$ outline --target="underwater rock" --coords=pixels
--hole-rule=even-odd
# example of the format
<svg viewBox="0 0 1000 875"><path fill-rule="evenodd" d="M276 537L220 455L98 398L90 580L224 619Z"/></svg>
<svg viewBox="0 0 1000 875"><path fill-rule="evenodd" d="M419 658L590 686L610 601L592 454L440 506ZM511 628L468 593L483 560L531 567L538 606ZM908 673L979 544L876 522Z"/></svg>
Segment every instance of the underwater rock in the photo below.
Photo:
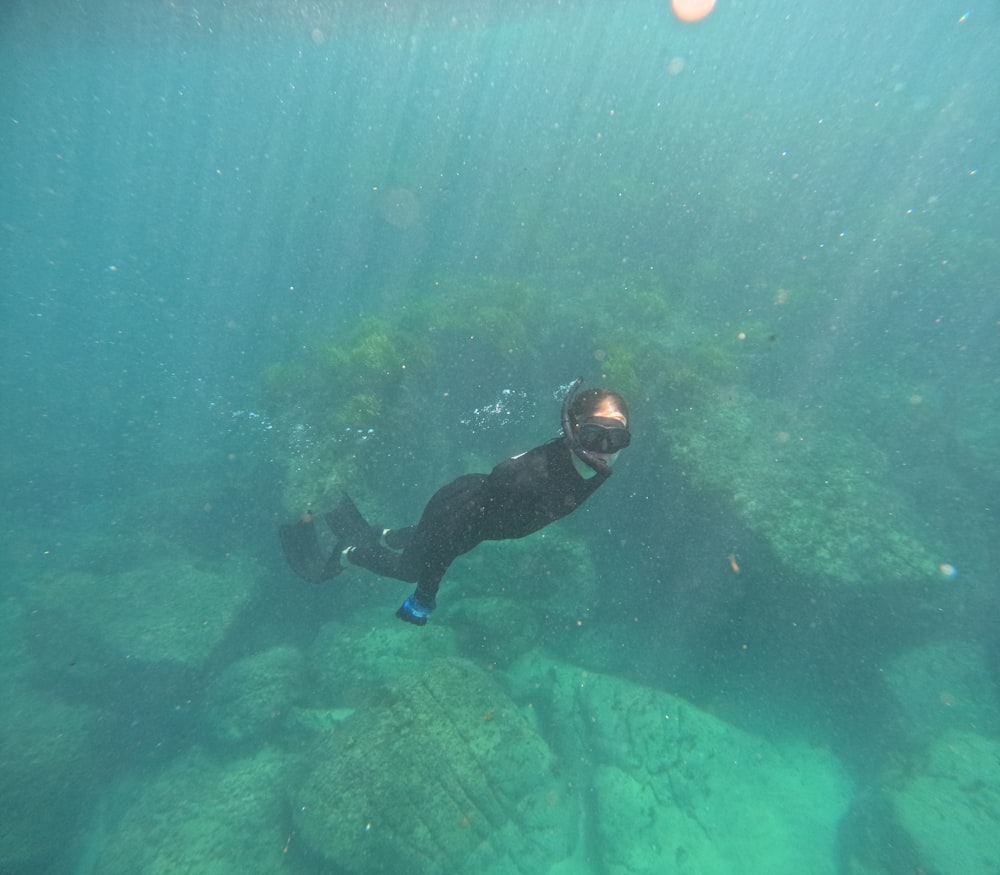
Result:
<svg viewBox="0 0 1000 875"><path fill-rule="evenodd" d="M277 450L275 461L285 467L282 504L290 514L334 503L345 489L367 510L398 507L399 465L404 464L408 484L426 483L426 498L440 485L440 471L455 469L457 446L453 428L462 415L456 391L469 383L458 376L468 371L492 376L498 386L529 385L548 370L536 337L538 325L563 325L550 315L553 297L546 289L529 286L520 277L513 279L476 275L475 279L465 276L417 277L398 288L381 289L383 315L313 326L313 333L292 360L273 362L261 372L261 385L277 438L287 440L287 448ZM472 451L489 454L483 465L470 470L488 470L510 450L509 438L495 422L492 434L467 445ZM581 290L572 295L574 318L585 305ZM558 403L551 400L552 427L558 427ZM414 445L413 422L421 422L419 446ZM490 450L502 435L501 450ZM559 343L568 342L563 331Z"/></svg>
<svg viewBox="0 0 1000 875"><path fill-rule="evenodd" d="M395 598L386 596L384 583L377 581L359 598L368 604L348 623L330 623L323 626L309 651L311 689L322 703L352 704L358 701L358 677L375 684L390 681L413 666L434 658L459 654L496 668L507 665L532 648L543 636L549 640L572 635L600 599L600 581L585 540L577 536L545 535L502 542L485 542L455 562L443 583L437 612L418 638L391 617L392 608L409 592L403 588ZM357 622L361 614L372 619ZM359 595L359 589L352 586L352 595ZM371 578L359 578L365 586Z"/></svg>
<svg viewBox="0 0 1000 875"><path fill-rule="evenodd" d="M0 871L7 875L64 871L67 842L54 841L53 837L69 838L70 845L84 825L86 814L94 804L94 741L99 725L99 716L95 709L69 705L38 694L20 684L9 683L3 682L4 720L0 721L0 809Z"/></svg>
<svg viewBox="0 0 1000 875"><path fill-rule="evenodd" d="M257 574L254 567L229 559L213 565L196 560L174 545L165 543L141 562L102 573L96 567L54 574L33 589L30 597L32 641L39 658L51 666L72 664L76 674L98 680L127 665L132 672L142 666L158 665L178 670L199 669L236 623L242 610L256 594Z"/></svg>
<svg viewBox="0 0 1000 875"><path fill-rule="evenodd" d="M396 875L471 872L487 873L542 872L568 855L576 834L577 809L555 771L555 758L519 707L507 696L491 674L466 661L454 658L433 660L372 694L371 703L317 738L303 758L303 777L289 789L298 839L336 870L354 873L392 872Z"/></svg>
<svg viewBox="0 0 1000 875"><path fill-rule="evenodd" d="M838 823L848 805L850 787L836 759L826 750L795 743L773 744L727 724L676 697L617 678L584 671L537 655L524 659L512 673L517 698L527 697L538 711L548 739L569 770L584 811L588 855L599 862L596 870L621 875L655 872L766 872L770 875L832 874Z"/></svg>
<svg viewBox="0 0 1000 875"><path fill-rule="evenodd" d="M195 749L169 763L160 773L126 781L110 795L108 821L100 846L93 849L94 863L90 871L104 875L174 875L181 872L210 872L214 875L269 875L288 871L286 850L295 837L290 834L282 793L282 777L289 762L274 748L262 748L252 756L222 763Z"/></svg>
<svg viewBox="0 0 1000 875"><path fill-rule="evenodd" d="M997 818L1000 811L1000 740L966 731L946 731L919 751L901 751L882 774L875 775L870 788L858 797L845 821L842 871L848 875L906 875L917 871L939 875L993 875L1000 870L1000 831Z"/></svg>
<svg viewBox="0 0 1000 875"><path fill-rule="evenodd" d="M519 600L505 597L482 597L456 593L448 608L448 623L454 630L456 642L461 653L481 664L485 663L495 668L503 668L537 645L538 641L548 637L543 614L538 609L526 605Z"/></svg>
<svg viewBox="0 0 1000 875"><path fill-rule="evenodd" d="M1000 868L1000 741L973 733L956 731L944 734L928 748L913 777L892 796L898 822L908 837L921 863L921 870L939 875L995 875Z"/></svg>
<svg viewBox="0 0 1000 875"><path fill-rule="evenodd" d="M575 621L590 606L600 602L601 589L600 580L586 538L572 533L566 526L553 526L528 538L509 540L500 542L486 541L458 559L452 567L446 580L454 585L457 591L454 599L457 603L463 596L500 597L511 599L524 606L562 615Z"/></svg>
<svg viewBox="0 0 1000 875"><path fill-rule="evenodd" d="M288 716L284 724L286 735L286 740L294 740L304 737L313 736L330 730L338 723L347 719L355 712L355 708L314 708L293 706L289 711Z"/></svg>
<svg viewBox="0 0 1000 875"><path fill-rule="evenodd" d="M322 625L308 652L309 686L313 706L324 708L352 707L366 703L373 690L412 672L415 667L455 654L454 631L451 624L436 622L436 617L422 629L416 630L394 618L391 612L398 603L387 599L383 605L377 605L352 616L349 623L332 622ZM384 582L376 582L380 600L385 600ZM405 597L401 592L399 602Z"/></svg>
<svg viewBox="0 0 1000 875"><path fill-rule="evenodd" d="M281 646L240 659L227 667L207 686L206 717L209 729L218 740L226 745L235 744L258 743L267 739L272 732L279 728L291 707L301 697L304 687L304 656L295 647Z"/></svg>
<svg viewBox="0 0 1000 875"><path fill-rule="evenodd" d="M917 503L894 485L886 454L862 433L801 409L735 390L674 416L663 423L671 452L700 488L728 505L748 529L764 540L786 567L808 580L850 586L941 583L940 565L950 555L924 521Z"/></svg>
<svg viewBox="0 0 1000 875"><path fill-rule="evenodd" d="M453 564L446 581L447 590L441 601L441 613L453 630L458 648L464 655L501 667L509 665L544 639L553 644L578 632L578 624L589 618L601 599L600 578L585 539L562 531L543 532L530 538L500 542L485 542Z"/></svg>
<svg viewBox="0 0 1000 875"><path fill-rule="evenodd" d="M948 729L960 729L988 734L1000 725L1000 701L984 647L973 642L960 640L945 640L930 643L901 654L887 667L883 677L900 707L900 723L904 734L915 741L925 741L941 734Z"/></svg>

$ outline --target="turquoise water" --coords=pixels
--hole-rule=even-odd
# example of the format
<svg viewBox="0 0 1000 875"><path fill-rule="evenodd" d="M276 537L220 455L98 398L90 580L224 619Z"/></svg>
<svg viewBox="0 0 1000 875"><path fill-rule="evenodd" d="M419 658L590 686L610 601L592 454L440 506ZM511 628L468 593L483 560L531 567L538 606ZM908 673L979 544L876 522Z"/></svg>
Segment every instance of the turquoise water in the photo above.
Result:
<svg viewBox="0 0 1000 875"><path fill-rule="evenodd" d="M681 24L664 3L7 2L0 13L0 190L2 510L0 785L0 873L234 872L859 873L997 872L1000 739L996 615L1000 423L999 11L995 4L726 3L698 24ZM324 588L299 582L282 563L274 528L349 491L375 522L409 524L437 486L549 439L558 431L560 395L579 373L628 397L634 438L609 481L581 511L523 542L485 545L451 567L429 626L408 628L391 616L408 588L351 571Z"/></svg>

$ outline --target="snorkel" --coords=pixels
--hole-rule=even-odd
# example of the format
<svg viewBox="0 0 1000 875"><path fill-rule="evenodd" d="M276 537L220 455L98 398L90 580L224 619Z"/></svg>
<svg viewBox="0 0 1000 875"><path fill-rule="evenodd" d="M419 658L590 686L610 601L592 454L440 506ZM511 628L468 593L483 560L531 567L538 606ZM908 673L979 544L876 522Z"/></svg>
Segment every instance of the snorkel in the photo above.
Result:
<svg viewBox="0 0 1000 875"><path fill-rule="evenodd" d="M597 474L603 477L611 476L612 471L608 463L603 459L580 445L579 440L573 429L570 413L571 405L577 394L583 379L581 376L572 383L564 399L561 414L562 429L566 441L572 453Z"/></svg>

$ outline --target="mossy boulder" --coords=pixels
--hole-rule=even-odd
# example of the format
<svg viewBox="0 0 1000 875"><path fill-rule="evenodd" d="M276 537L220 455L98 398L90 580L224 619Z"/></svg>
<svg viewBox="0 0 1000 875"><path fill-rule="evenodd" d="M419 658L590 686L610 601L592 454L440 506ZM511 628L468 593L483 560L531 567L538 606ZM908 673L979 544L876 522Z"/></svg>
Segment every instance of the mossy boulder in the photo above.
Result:
<svg viewBox="0 0 1000 875"><path fill-rule="evenodd" d="M515 699L530 703L582 800L589 855L598 862L597 870L615 875L668 872L710 875L737 872L766 872L775 875L834 875L838 824L848 805L851 788L838 762L828 751L793 741L778 745L740 730L667 693L549 659L537 653L522 660L510 675Z"/></svg>
<svg viewBox="0 0 1000 875"><path fill-rule="evenodd" d="M901 653L885 668L883 675L887 688L898 706L898 718L901 734L915 742L924 742L933 737L940 737L946 730L959 729L987 734L1000 727L1000 695L997 691L986 650L980 643L958 639L949 639L926 643Z"/></svg>
<svg viewBox="0 0 1000 875"><path fill-rule="evenodd" d="M271 875L288 870L288 854L293 850L294 840L282 794L283 776L289 764L287 757L273 748L264 747L247 757L221 761L196 748L170 762L164 769L139 781L129 781L118 788L103 836L90 871L104 875L173 875L180 872L210 873L214 875Z"/></svg>
<svg viewBox="0 0 1000 875"><path fill-rule="evenodd" d="M94 805L97 795L94 786L94 749L101 718L96 709L67 704L42 695L19 683L5 683L1 685L4 704L4 718L0 724L0 809L4 812L0 828L0 871L11 874L62 871L64 845L53 841L53 836L72 836L86 825L86 814Z"/></svg>
<svg viewBox="0 0 1000 875"><path fill-rule="evenodd" d="M458 423L453 419L434 421L455 408L429 402L446 397L457 388L454 375L471 369L494 375L499 381L532 384L542 368L536 340L538 327L554 324L549 314L551 296L517 281L486 276L473 279L415 280L413 288L393 299L392 311L370 316L347 328L340 325L321 325L302 343L300 353L291 360L268 363L260 373L260 392L280 435L286 436L284 503L290 513L330 503L347 483L356 495L359 483L372 492L373 504L386 497L393 481L385 479L385 456L391 456L396 466L404 465L411 480L420 480L423 471L436 472L456 453L453 441L442 439L441 446L434 446L434 435L447 435ZM420 446L412 446L414 423L421 422ZM383 487L372 481L381 476ZM400 446L412 449L401 455Z"/></svg>
<svg viewBox="0 0 1000 875"><path fill-rule="evenodd" d="M349 622L328 622L321 627L308 652L308 687L311 693L309 704L321 708L357 707L365 705L372 693L399 678L411 674L424 664L456 654L452 624L436 623L436 616L424 627L418 629L395 618L392 613L410 591L401 587L398 599L386 593L386 582L376 580L370 592L372 605L352 616ZM376 596L384 600L382 604L375 603Z"/></svg>
<svg viewBox="0 0 1000 875"><path fill-rule="evenodd" d="M55 572L40 580L28 598L31 641L42 663L53 668L72 665L77 677L94 679L129 668L131 673L153 665L180 670L198 669L230 633L257 592L260 574L256 566L231 558L209 563L189 554L173 543L152 541L148 552L133 564L112 559L105 569L95 562L79 569Z"/></svg>
<svg viewBox="0 0 1000 875"><path fill-rule="evenodd" d="M947 875L995 875L1000 867L1000 740L975 733L955 731L944 734L931 745L916 766L917 773L893 794L893 804L898 821L920 860L922 870Z"/></svg>
<svg viewBox="0 0 1000 875"><path fill-rule="evenodd" d="M848 875L902 875L921 871L938 875L993 875L1000 870L1000 831L997 820L1000 809L1000 741L994 736L962 730L947 730L917 750L901 751L883 772L875 775L870 788L858 796L843 826L842 871Z"/></svg>
<svg viewBox="0 0 1000 875"><path fill-rule="evenodd" d="M225 747L263 743L280 730L290 710L304 695L305 662L302 651L290 646L279 646L240 659L227 666L209 683L206 698L206 720L209 731Z"/></svg>
<svg viewBox="0 0 1000 875"><path fill-rule="evenodd" d="M763 539L783 565L811 581L851 586L912 585L939 585L944 582L938 568L950 552L922 520L920 509L909 495L893 485L889 459L879 447L861 433L818 415L734 389L672 416L661 422L672 454L702 491L728 506L751 532Z"/></svg>
<svg viewBox="0 0 1000 875"><path fill-rule="evenodd" d="M341 872L402 874L543 872L570 853L576 833L577 808L558 773L555 758L526 715L488 672L461 658L432 660L416 671L402 676L374 693L369 704L316 738L303 757L303 776L289 788L297 835L310 851Z"/></svg>

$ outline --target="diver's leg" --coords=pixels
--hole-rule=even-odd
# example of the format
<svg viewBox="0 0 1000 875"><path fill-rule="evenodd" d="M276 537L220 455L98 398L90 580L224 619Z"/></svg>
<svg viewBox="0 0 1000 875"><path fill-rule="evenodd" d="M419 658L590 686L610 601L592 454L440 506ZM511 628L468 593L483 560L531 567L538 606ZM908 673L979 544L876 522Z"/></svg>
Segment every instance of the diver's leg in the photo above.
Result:
<svg viewBox="0 0 1000 875"><path fill-rule="evenodd" d="M449 533L455 528L449 519L453 512L454 505L449 502L443 502L441 496L450 494L449 487L445 487L433 496L424 510L418 525L395 529L382 529L378 541L354 544L343 554L349 564L357 565L380 575L408 582L416 582L425 571L427 557L443 553L449 557L442 566L441 575L454 554L451 553Z"/></svg>
<svg viewBox="0 0 1000 875"><path fill-rule="evenodd" d="M481 522L485 496L481 493L487 475L474 474L463 476L438 490L427 504L410 542L402 555L402 560L409 560L418 572L416 577L417 587L396 612L397 617L414 625L423 626L436 607L436 596L442 579L452 561L478 544L483 538Z"/></svg>
<svg viewBox="0 0 1000 875"><path fill-rule="evenodd" d="M380 575L408 582L423 581L423 587L436 591L437 585L452 559L472 548L482 538L475 530L474 520L478 517L478 489L487 477L481 474L471 474L460 477L438 490L428 502L417 525L397 530L386 530L370 526L349 498L344 496L336 508L326 515L327 522L337 535L343 558L337 555L331 556L330 563L357 565Z"/></svg>
<svg viewBox="0 0 1000 875"><path fill-rule="evenodd" d="M403 560L401 551L411 540L413 527L394 530L373 526L365 519L349 496L344 495L335 508L323 516L328 525L337 537L337 545L326 566L342 568L349 564L365 568L377 574L410 582L416 579Z"/></svg>
<svg viewBox="0 0 1000 875"><path fill-rule="evenodd" d="M379 541L381 546L391 550L398 551L404 550L412 542L414 534L416 530L416 526L407 526L407 527L396 529L383 529Z"/></svg>
<svg viewBox="0 0 1000 875"><path fill-rule="evenodd" d="M377 544L365 544L361 545L351 545L342 553L349 564L359 566L381 576L392 578L406 582L416 582L419 572L419 564L414 561L414 555L407 555L408 551L401 552L383 547Z"/></svg>
<svg viewBox="0 0 1000 875"><path fill-rule="evenodd" d="M343 495L335 508L323 516L331 530L337 538L350 544L365 544L377 542L382 533L382 528L370 525L360 512L349 496Z"/></svg>
<svg viewBox="0 0 1000 875"><path fill-rule="evenodd" d="M399 575L399 579L418 581L418 590L426 604L433 605L440 581L453 560L483 540L477 528L481 502L480 490L487 477L481 474L469 474L460 477L438 490L428 502L417 525L398 534L405 535L406 545L400 557L400 569L406 576ZM389 541L397 533L389 532Z"/></svg>

